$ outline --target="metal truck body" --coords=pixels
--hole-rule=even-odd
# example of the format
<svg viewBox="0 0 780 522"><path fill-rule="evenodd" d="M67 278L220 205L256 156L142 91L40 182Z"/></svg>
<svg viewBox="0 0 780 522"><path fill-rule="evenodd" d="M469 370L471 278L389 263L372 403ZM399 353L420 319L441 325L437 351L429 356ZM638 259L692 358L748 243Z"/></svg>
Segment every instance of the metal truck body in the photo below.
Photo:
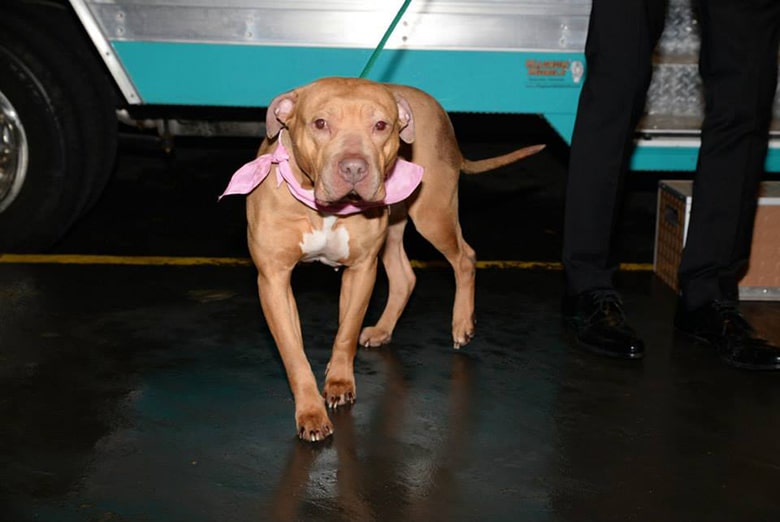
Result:
<svg viewBox="0 0 780 522"><path fill-rule="evenodd" d="M100 195L116 144L116 108L123 120L153 119L174 133L181 127L174 117L183 108L251 110L257 115L278 94L323 76L359 76L403 3L374 0L330 0L283 2L260 0L52 0L48 3L12 0L0 7L0 208L0 249L39 249L51 243ZM568 143L571 137L580 90L587 73L584 52L591 0L412 0L367 75L370 79L412 85L432 93L449 112L532 114L541 115ZM689 0L670 0L666 27L658 47L645 115L638 129L631 167L636 170L694 171L704 104L698 72L698 28ZM767 170L780 173L780 101L775 101ZM212 120L209 129L246 132L247 126L216 125ZM91 159L86 152L97 144L104 151L100 160ZM32 240L19 230L21 224L39 231ZM259 133L262 117L256 117L249 131ZM35 151L55 150L45 162Z"/></svg>

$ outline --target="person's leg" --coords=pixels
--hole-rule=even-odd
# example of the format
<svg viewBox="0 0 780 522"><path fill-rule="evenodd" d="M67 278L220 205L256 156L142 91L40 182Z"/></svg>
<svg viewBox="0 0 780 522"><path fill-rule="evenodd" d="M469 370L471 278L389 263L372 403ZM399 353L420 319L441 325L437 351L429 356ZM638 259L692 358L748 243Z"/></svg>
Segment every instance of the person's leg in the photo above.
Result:
<svg viewBox="0 0 780 522"><path fill-rule="evenodd" d="M566 195L563 247L563 261L566 273L568 295L573 295L597 288L611 288L613 274L616 268L610 252L613 231L622 185L633 143L633 133L643 110L652 69L652 53L663 27L666 0L594 0L591 13L586 48L587 74L580 97L571 147L569 173Z"/></svg>
<svg viewBox="0 0 780 522"><path fill-rule="evenodd" d="M563 260L566 277L566 293L563 304L563 317L568 330L572 330L578 346L603 355L633 359L642 358L644 351L643 342L625 320L620 298L613 286L613 276L616 266L611 254L612 235L633 140L635 127L643 111L652 69L652 53L663 27L667 0L593 0L586 50L588 70L579 103L571 149L565 209Z"/></svg>
<svg viewBox="0 0 780 522"><path fill-rule="evenodd" d="M737 282L748 261L757 199L756 195L767 151L768 133L778 73L778 36L780 32L780 3L776 0L700 0L699 13L702 31L700 69L705 91L705 118L702 128L702 141L694 186L689 230L679 272L679 281L685 306L693 310L715 299L737 300Z"/></svg>
<svg viewBox="0 0 780 522"><path fill-rule="evenodd" d="M698 4L702 31L700 66L705 92L705 118L702 128L702 142L694 185L690 225L679 272L681 293L675 323L677 330L713 344L727 364L749 369L780 369L780 349L759 338L738 310L738 281L748 262L759 186L768 145L768 130L777 83L780 24L780 3L776 0L700 0Z"/></svg>

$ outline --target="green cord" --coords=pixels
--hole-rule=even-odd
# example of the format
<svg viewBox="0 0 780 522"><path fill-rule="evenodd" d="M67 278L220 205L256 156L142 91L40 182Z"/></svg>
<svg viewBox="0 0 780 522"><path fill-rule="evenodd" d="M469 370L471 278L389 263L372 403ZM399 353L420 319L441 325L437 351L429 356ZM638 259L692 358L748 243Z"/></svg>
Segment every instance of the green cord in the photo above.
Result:
<svg viewBox="0 0 780 522"><path fill-rule="evenodd" d="M368 75L382 50L383 50L386 43L411 2L411 0L405 0L398 12L370 57L359 77L364 79Z"/></svg>

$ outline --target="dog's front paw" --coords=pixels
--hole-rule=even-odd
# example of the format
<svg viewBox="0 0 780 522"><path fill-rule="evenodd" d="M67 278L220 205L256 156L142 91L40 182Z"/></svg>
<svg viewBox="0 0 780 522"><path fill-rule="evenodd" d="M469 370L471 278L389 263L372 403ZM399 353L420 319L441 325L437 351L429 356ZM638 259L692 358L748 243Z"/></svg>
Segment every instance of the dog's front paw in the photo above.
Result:
<svg viewBox="0 0 780 522"><path fill-rule="evenodd" d="M302 440L310 442L315 442L323 440L333 434L333 426L323 405L318 408L313 408L296 414L296 421L298 433L298 437Z"/></svg>
<svg viewBox="0 0 780 522"><path fill-rule="evenodd" d="M340 379L327 379L323 390L323 394L327 407L332 409L354 403L356 399L355 385L354 380Z"/></svg>
<svg viewBox="0 0 780 522"><path fill-rule="evenodd" d="M375 326L363 328L359 338L359 345L363 347L376 347L388 344L391 340L391 332Z"/></svg>

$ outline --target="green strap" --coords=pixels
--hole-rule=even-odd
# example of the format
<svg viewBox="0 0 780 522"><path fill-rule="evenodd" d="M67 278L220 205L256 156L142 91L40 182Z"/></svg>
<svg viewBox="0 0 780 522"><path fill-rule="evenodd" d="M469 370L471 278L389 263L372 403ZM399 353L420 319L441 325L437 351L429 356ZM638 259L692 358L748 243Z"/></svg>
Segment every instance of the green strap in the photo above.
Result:
<svg viewBox="0 0 780 522"><path fill-rule="evenodd" d="M398 12L386 31L364 67L359 77L365 79L373 67L375 62L380 54L389 38L411 2L411 0L405 0Z"/></svg>

